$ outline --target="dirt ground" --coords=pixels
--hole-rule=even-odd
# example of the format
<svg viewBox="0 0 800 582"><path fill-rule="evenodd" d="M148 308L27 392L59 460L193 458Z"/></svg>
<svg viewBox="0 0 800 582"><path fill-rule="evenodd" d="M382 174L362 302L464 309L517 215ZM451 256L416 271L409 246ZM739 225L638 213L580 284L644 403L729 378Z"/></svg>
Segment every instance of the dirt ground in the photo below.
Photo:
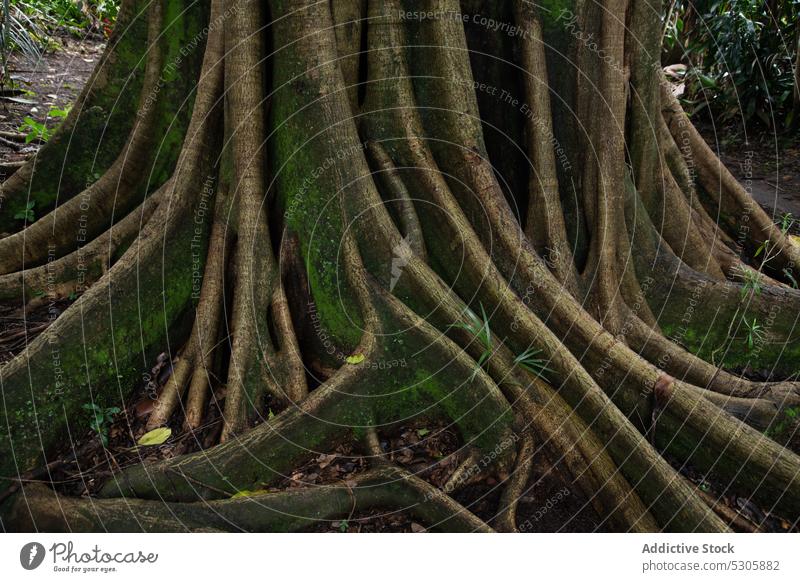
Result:
<svg viewBox="0 0 800 582"><path fill-rule="evenodd" d="M20 163L25 161L39 149L39 143L26 144L19 130L25 118L30 117L41 124L51 108L63 109L73 103L99 60L105 43L100 37L90 36L80 39L66 34L53 38L53 47L46 51L39 62L33 63L16 55L11 56L8 69L15 86L4 85L0 101L0 166L6 176L10 175ZM48 119L47 125L51 129L60 123L61 119Z"/></svg>
<svg viewBox="0 0 800 582"><path fill-rule="evenodd" d="M706 123L698 127L706 141L761 206L778 221L782 214L789 212L795 217L800 217L800 136L786 137L763 131L752 131L748 134L728 128L718 128Z"/></svg>

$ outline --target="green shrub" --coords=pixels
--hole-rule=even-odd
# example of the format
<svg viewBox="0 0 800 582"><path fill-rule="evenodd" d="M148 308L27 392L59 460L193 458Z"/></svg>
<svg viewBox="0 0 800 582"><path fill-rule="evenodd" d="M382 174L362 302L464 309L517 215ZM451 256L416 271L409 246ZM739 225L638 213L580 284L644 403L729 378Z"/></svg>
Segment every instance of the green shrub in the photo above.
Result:
<svg viewBox="0 0 800 582"><path fill-rule="evenodd" d="M690 113L711 116L723 123L738 120L748 123L756 120L768 128L782 131L792 126L797 113L793 97L795 79L793 71L797 57L798 16L800 12L800 0L765 1L761 0L674 0L668 12L665 27L663 64L686 63L684 103Z"/></svg>

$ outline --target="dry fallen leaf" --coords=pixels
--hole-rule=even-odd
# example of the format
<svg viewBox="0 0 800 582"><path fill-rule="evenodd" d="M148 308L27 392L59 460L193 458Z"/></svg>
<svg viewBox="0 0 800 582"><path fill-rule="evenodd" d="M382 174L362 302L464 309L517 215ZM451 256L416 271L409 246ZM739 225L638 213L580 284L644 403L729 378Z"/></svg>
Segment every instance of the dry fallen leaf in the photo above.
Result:
<svg viewBox="0 0 800 582"><path fill-rule="evenodd" d="M246 497L250 497L269 493L268 490L261 489L253 491L249 490L241 490L236 493L229 498L234 499Z"/></svg>
<svg viewBox="0 0 800 582"><path fill-rule="evenodd" d="M138 441L138 444L142 446L151 446L163 444L171 435L172 433L171 429L167 427L161 427L145 433Z"/></svg>

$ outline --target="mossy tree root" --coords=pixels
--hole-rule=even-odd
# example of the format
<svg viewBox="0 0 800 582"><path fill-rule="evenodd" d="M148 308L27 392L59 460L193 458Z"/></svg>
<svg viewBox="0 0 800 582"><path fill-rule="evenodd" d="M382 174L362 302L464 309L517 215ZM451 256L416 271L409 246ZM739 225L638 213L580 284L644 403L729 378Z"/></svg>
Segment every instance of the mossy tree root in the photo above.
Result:
<svg viewBox="0 0 800 582"><path fill-rule="evenodd" d="M257 491L232 499L192 503L180 503L130 499L87 500L60 496L40 485L26 486L26 498L19 497L10 518L17 531L72 532L76 531L147 532L225 531L234 532L293 532L317 528L337 520L348 520L373 510L385 510L387 514L409 514L433 530L453 532L491 532L493 528L422 479L397 467L381 467L353 476L346 484L326 485L282 491Z"/></svg>
<svg viewBox="0 0 800 582"><path fill-rule="evenodd" d="M726 313L764 313L774 304L795 312L799 295L780 282L796 255L794 244L756 210L749 249L767 242L781 252L760 283L764 294L746 293L731 273L765 270L734 252L730 223L717 233L712 217L719 209L725 221L749 203L693 132L688 137L706 196L714 179L723 182L723 196L700 204L675 132L683 113L671 108L637 38L653 49L657 21L642 5L613 0L579 7L605 53L631 69L594 65L592 54L579 53L563 73L584 90L552 99L561 52L573 43L552 14L516 3L509 12L526 32L516 52L503 42L492 45L520 72L519 95L534 112L517 134L531 162L519 193L501 185L495 140L484 140L487 96L475 97L488 55L470 61L470 36L458 19L410 19L401 15L407 6L447 14L459 12L457 0L312 2L243 0L230 4L212 0L201 79L176 162L158 193L107 233L109 215L92 226L92 261L109 264L103 249L123 256L23 354L0 370L9 435L0 436L2 477L47 463L60 437L73 423L87 392L103 404L124 399L140 367L165 344L181 345L171 379L146 424L151 429L181 417L190 431L202 425L213 375L226 374L220 443L192 454L128 467L104 484L97 500L64 499L36 486L26 486L16 501L11 523L22 529L289 531L379 508L410 512L430 527L456 531L491 531L449 494L468 483L480 459L499 477L500 502L492 523L503 532L517 530L518 501L528 488L534 456L544 455L606 528L618 531L723 531L747 528L679 474L689 466L730 491L794 522L800 515L800 459L771 430L800 403L796 382L757 383L721 369L712 356L672 334L677 314L700 281L711 305ZM462 460L441 490L391 465L378 433L432 418L456 429L461 441L451 460ZM372 469L337 484L268 493L303 464L347 441L363 449ZM13 295L49 273L39 266L26 281L12 271L46 256L39 246L28 255L9 254L0 292ZM70 386L56 395L50 345L60 345ZM576 186L552 148L563 139L582 175ZM174 48L168 42L142 84L142 101ZM773 335L793 359L794 326L781 321ZM135 125L127 147L145 168L150 162ZM199 297L193 297L195 241L205 262ZM75 260L67 243L55 264L65 284ZM211 225L186 219L215 196ZM0 241L0 250L42 230L40 223ZM209 358L219 340L230 344L222 364ZM764 348L759 361L780 360L782 348ZM99 185L122 180L111 162ZM151 34L164 32L157 17L163 2L152 10ZM584 218L575 227L566 214L577 207ZM194 321L188 336L178 334L186 315ZM675 294L647 278L674 282ZM205 174L211 185L200 194L197 179ZM151 133L165 121L152 112ZM163 289L164 294L138 292L141 286ZM137 237L135 215L146 216ZM702 314L692 325L713 325Z"/></svg>

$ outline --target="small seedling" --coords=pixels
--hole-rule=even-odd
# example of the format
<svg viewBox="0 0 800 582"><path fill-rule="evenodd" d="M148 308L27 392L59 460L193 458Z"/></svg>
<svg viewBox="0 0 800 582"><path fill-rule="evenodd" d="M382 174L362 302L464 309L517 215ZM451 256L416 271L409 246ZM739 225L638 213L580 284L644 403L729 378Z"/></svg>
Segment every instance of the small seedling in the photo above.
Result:
<svg viewBox="0 0 800 582"><path fill-rule="evenodd" d="M465 311L467 321L451 324L450 327L460 328L465 330L474 336L482 345L484 349L477 361L477 365L470 379L471 381L477 375L478 371L489 358L492 353L492 337L488 317L482 304L480 306L482 318L479 318L473 311L468 308Z"/></svg>
<svg viewBox="0 0 800 582"><path fill-rule="evenodd" d="M793 288L797 289L798 287L798 283L794 276L793 275L791 270L787 268L783 268L783 273L787 278L790 282Z"/></svg>
<svg viewBox="0 0 800 582"><path fill-rule="evenodd" d="M21 220L31 223L35 221L35 215L34 210L35 204L35 200L31 200L27 202L26 207L18 212L14 215L14 219Z"/></svg>
<svg viewBox="0 0 800 582"><path fill-rule="evenodd" d="M763 287L761 272L746 268L742 268L738 270L738 275L742 281L742 286L740 292L743 299L751 295L760 295Z"/></svg>
<svg viewBox="0 0 800 582"><path fill-rule="evenodd" d="M64 108L51 108L48 113L48 118L66 118L70 111L71 106Z"/></svg>
<svg viewBox="0 0 800 582"><path fill-rule="evenodd" d="M46 122L39 122L31 117L25 117L22 124L18 129L25 134L25 143L30 143L35 140L46 142L52 137L52 131L47 127ZM48 113L47 117L54 119L60 118L61 119L65 118L69 112L69 108L51 108Z"/></svg>
<svg viewBox="0 0 800 582"><path fill-rule="evenodd" d="M769 437L774 437L779 436L786 432L786 430L790 428L793 423L800 415L800 407L789 407L784 409L782 418L768 427L764 434Z"/></svg>
<svg viewBox="0 0 800 582"><path fill-rule="evenodd" d="M46 142L51 138L51 133L45 124L37 121L30 117L25 117L22 124L18 129L25 134L25 143L28 144L36 140Z"/></svg>
<svg viewBox="0 0 800 582"><path fill-rule="evenodd" d="M513 361L535 375L541 377L546 372L553 372L546 365L546 360L545 360L536 356L542 352L539 349L529 348L517 356Z"/></svg>
<svg viewBox="0 0 800 582"><path fill-rule="evenodd" d="M795 219L790 211L781 215L780 229L783 234L787 234L792 227L795 223Z"/></svg>
<svg viewBox="0 0 800 582"><path fill-rule="evenodd" d="M94 403L89 403L82 406L83 409L89 411L92 415L89 426L99 437L103 446L106 447L108 444L108 429L113 420L113 416L121 411L119 407L111 407L103 408Z"/></svg>
<svg viewBox="0 0 800 582"><path fill-rule="evenodd" d="M752 322L743 317L743 320L746 330L746 335L745 340L749 352L754 348L756 343L763 341L764 335L763 327L758 323L757 318L753 317Z"/></svg>

